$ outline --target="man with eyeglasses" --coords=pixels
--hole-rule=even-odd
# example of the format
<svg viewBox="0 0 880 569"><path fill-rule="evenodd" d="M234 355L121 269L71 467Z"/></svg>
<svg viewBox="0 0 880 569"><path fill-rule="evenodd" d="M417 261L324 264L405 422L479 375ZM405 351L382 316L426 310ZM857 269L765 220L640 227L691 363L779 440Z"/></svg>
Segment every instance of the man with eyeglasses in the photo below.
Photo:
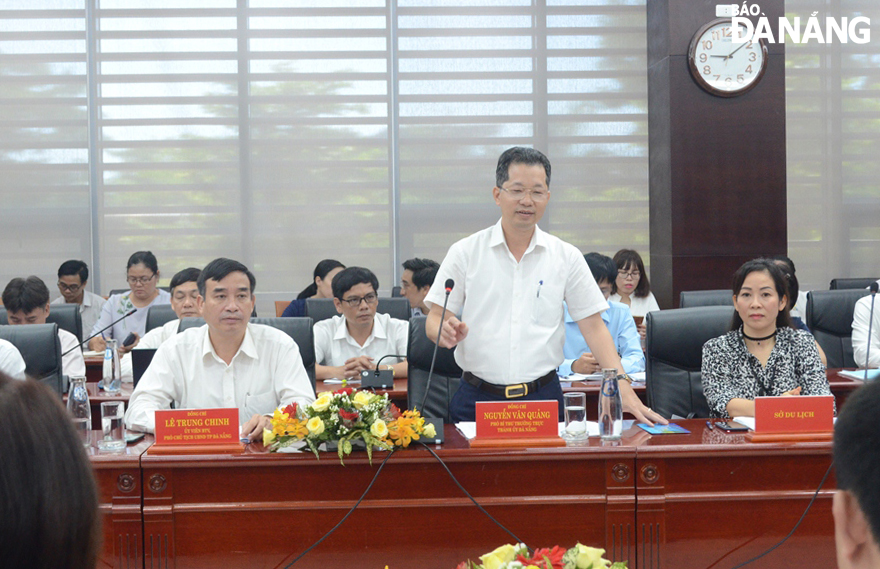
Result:
<svg viewBox="0 0 880 569"><path fill-rule="evenodd" d="M580 253L574 246L542 231L537 226L549 201L550 163L544 154L531 148L515 147L503 152L498 160L493 198L502 212L499 222L452 245L424 302L431 308L425 327L429 338L447 348L456 347L455 360L464 371L461 383L450 404L450 414L454 422L475 420L475 401L558 400L561 408L562 392L556 370L563 361L564 329L563 301L567 302L569 311L601 367L623 369L610 334L601 317L608 305ZM626 375L621 374L620 386L623 407L640 421L666 423L665 419L646 407L635 394ZM444 322L441 317L447 278L454 281Z"/></svg>
<svg viewBox="0 0 880 569"><path fill-rule="evenodd" d="M406 321L392 318L386 314L377 314L378 298L378 280L372 271L359 267L349 267L338 273L332 280L333 301L340 315L314 324L314 335L316 362L315 372L317 379L343 378L348 379L359 376L360 371L374 369L381 358L390 355L399 355L404 357L389 357L384 360L380 367L393 371L394 377L406 377L408 370L405 358L410 324Z"/></svg>
<svg viewBox="0 0 880 569"><path fill-rule="evenodd" d="M54 300L50 304L78 304L82 322L83 331L90 331L99 318L103 306L106 301L103 297L86 290L86 286L89 276L89 270L86 264L80 260L67 260L58 269L58 280L57 285L62 296Z"/></svg>

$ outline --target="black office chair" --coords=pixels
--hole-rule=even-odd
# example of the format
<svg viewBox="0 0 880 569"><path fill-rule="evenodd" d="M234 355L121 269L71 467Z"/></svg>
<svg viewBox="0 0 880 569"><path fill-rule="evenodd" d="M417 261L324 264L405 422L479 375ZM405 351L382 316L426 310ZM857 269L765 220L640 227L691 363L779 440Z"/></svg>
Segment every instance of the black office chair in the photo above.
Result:
<svg viewBox="0 0 880 569"><path fill-rule="evenodd" d="M63 374L60 341L58 337L58 325L54 323L48 324L15 325L6 325L0 326L0 338L7 340L19 350L26 365L26 375L45 384L61 396L66 389L66 378Z"/></svg>
<svg viewBox="0 0 880 569"><path fill-rule="evenodd" d="M836 278L831 280L829 290L858 289L868 289L872 283L878 280L877 278Z"/></svg>
<svg viewBox="0 0 880 569"><path fill-rule="evenodd" d="M168 322L179 318L170 305L155 305L150 307L149 306L145 328L147 332L155 328L161 327Z"/></svg>
<svg viewBox="0 0 880 569"><path fill-rule="evenodd" d="M130 292L130 288L126 288L122 289L111 289L109 292L108 297L117 294L124 294ZM165 291L171 293L170 286L158 286L157 288Z"/></svg>
<svg viewBox="0 0 880 569"><path fill-rule="evenodd" d="M300 351L304 366L314 389L315 385L315 357L313 327L313 320L308 317L293 317L289 318L271 317L254 317L249 320L253 323L271 326L284 332L296 342ZM199 327L205 324L204 318L199 317L182 318L178 331L178 334L190 328Z"/></svg>
<svg viewBox="0 0 880 569"><path fill-rule="evenodd" d="M674 414L684 417L709 417L709 407L704 395L701 381L702 351L704 343L710 339L720 336L728 331L734 311L733 305L684 308L651 312L646 316L647 326L646 349L646 383L648 404L654 411L669 419Z"/></svg>
<svg viewBox="0 0 880 569"><path fill-rule="evenodd" d="M398 286L394 286L392 289L392 295L391 293L392 298L398 298L403 296L402 293L402 287Z"/></svg>
<svg viewBox="0 0 880 569"><path fill-rule="evenodd" d="M425 331L426 316L417 316L410 319L409 334L407 349L408 375L407 384L407 402L408 408L420 407L425 396L428 376L435 344L427 338ZM462 371L454 360L454 349L438 348L437 358L435 364L429 392L423 408L419 409L423 416L443 418L445 423L451 422L449 404L460 383Z"/></svg>
<svg viewBox="0 0 880 569"><path fill-rule="evenodd" d="M60 304L58 305L51 305L49 314L46 320L47 324L52 323L57 324L59 328L67 331L75 335L80 343L83 338L83 333L81 315L78 309L80 305L72 304ZM0 325L4 325L8 324L8 313L6 308L0 308Z"/></svg>
<svg viewBox="0 0 880 569"><path fill-rule="evenodd" d="M730 289L717 289L715 290L685 291L681 291L680 298L679 308L690 308L704 306L733 306L732 298L733 294Z"/></svg>
<svg viewBox="0 0 880 569"><path fill-rule="evenodd" d="M827 356L827 368L857 367L854 359L852 343L852 327L854 308L857 301L870 293L867 289L843 289L841 290L817 291L808 292L808 300L806 310L806 324Z"/></svg>
<svg viewBox="0 0 880 569"><path fill-rule="evenodd" d="M377 308L378 313L387 314L393 318L404 320L409 320L411 315L411 311L408 300L404 297L392 298L384 297L380 297ZM311 318L316 322L330 318L339 314L336 309L332 299L313 299L306 299L306 316Z"/></svg>

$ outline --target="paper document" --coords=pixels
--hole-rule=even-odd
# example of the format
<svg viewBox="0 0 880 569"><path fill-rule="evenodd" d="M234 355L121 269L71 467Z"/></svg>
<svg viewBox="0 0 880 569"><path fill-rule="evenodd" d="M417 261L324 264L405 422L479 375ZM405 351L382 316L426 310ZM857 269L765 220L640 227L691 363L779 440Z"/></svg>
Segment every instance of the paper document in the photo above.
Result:
<svg viewBox="0 0 880 569"><path fill-rule="evenodd" d="M476 437L476 422L460 422L456 424L457 429L469 440L470 440ZM587 430L588 436L599 436L599 426L597 422L587 421ZM562 434L565 428L564 423L560 422L559 425L559 433Z"/></svg>

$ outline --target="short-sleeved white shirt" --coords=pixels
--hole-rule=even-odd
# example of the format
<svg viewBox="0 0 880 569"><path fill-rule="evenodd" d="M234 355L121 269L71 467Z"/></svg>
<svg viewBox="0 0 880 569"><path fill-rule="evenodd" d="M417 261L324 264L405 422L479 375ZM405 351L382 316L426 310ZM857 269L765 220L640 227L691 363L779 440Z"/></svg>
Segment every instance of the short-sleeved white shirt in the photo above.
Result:
<svg viewBox="0 0 880 569"><path fill-rule="evenodd" d="M507 246L500 223L460 240L451 247L437 274L433 285L425 300L427 305L443 305L445 280L452 278L455 284L450 296L447 310L459 315L469 329L468 336L456 347L455 358L461 368L489 382L504 385L534 380L557 368L564 359L563 350L565 337L563 301L567 302L571 316L576 321L606 310L608 306L581 253L572 245L537 228L521 261L517 262Z"/></svg>
<svg viewBox="0 0 880 569"><path fill-rule="evenodd" d="M6 340L0 338L0 370L14 379L22 380L26 379L25 371L26 365L19 351L13 344Z"/></svg>
<svg viewBox="0 0 880 569"><path fill-rule="evenodd" d="M396 364L405 359L410 324L406 321L392 318L388 314L377 313L374 318L373 328L370 335L361 347L348 332L345 317L341 315L317 322L314 326L314 335L316 363L327 366L341 366L350 358L366 355L376 362L384 356L394 354L403 355L405 358L388 358L382 361L382 365Z"/></svg>

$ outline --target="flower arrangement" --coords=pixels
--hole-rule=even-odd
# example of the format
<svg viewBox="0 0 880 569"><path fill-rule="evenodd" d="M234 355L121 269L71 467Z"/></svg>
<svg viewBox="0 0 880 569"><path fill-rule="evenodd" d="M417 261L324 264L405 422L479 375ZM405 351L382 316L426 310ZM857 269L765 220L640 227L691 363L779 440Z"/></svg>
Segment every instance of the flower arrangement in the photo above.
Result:
<svg viewBox="0 0 880 569"><path fill-rule="evenodd" d="M435 437L436 433L433 425L425 421L418 411L401 411L389 401L387 394L380 395L367 391L354 391L350 386L333 392L322 392L312 404L302 407L294 403L282 409L276 409L271 420L272 430L264 430L263 442L269 450L274 452L303 440L319 459L318 446L325 442L336 442L340 462L352 452L352 441L363 440L370 462L374 447L384 450L390 450L395 447L405 447L422 436Z"/></svg>
<svg viewBox="0 0 880 569"><path fill-rule="evenodd" d="M527 547L521 543L516 545L506 544L480 557L480 563L469 560L459 564L455 569L627 569L627 562L618 562L612 563L604 558L605 550L585 546L579 543L567 550L559 546L537 549L530 555Z"/></svg>

